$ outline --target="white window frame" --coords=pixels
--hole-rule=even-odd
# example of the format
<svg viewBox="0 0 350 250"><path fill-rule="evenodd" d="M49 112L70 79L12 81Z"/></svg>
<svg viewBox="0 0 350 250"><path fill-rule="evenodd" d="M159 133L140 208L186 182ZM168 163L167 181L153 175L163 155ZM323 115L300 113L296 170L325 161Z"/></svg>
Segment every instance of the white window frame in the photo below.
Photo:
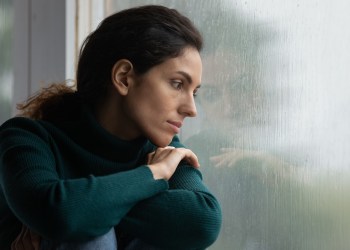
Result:
<svg viewBox="0 0 350 250"><path fill-rule="evenodd" d="M17 103L22 102L41 88L52 82L61 82L65 80L66 74L66 67L65 69L66 57L66 1L48 0L14 0L14 33L13 56L14 75L13 96L13 113L16 113L15 109Z"/></svg>

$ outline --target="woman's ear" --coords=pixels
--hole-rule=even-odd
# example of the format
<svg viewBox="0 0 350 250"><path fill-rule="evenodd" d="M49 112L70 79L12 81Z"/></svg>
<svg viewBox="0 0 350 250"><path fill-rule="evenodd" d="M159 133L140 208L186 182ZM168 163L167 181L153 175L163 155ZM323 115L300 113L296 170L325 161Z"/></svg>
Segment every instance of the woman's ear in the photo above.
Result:
<svg viewBox="0 0 350 250"><path fill-rule="evenodd" d="M131 79L134 73L133 70L133 66L132 64L129 60L123 59L117 61L114 65L112 69L112 82L117 91L122 95L127 95L129 89L131 84L132 84L132 79Z"/></svg>

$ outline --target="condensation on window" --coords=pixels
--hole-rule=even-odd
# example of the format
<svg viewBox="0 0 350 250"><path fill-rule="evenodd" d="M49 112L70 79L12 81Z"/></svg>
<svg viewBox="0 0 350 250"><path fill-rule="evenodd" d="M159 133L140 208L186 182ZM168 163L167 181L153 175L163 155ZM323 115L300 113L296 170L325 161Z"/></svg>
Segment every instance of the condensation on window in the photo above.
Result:
<svg viewBox="0 0 350 250"><path fill-rule="evenodd" d="M348 249L350 228L350 131L350 69L350 35L349 22L350 2L346 0L315 0L303 1L287 0L283 1L265 0L188 1L162 0L153 1L141 0L134 1L104 0L104 16L126 8L147 4L160 4L177 9L194 21L203 34L205 43L202 53L203 69L202 85L197 98L198 117L189 119L180 135L183 142L199 156L204 182L221 202L223 214L223 224L218 240L208 249L263 250L311 250Z"/></svg>

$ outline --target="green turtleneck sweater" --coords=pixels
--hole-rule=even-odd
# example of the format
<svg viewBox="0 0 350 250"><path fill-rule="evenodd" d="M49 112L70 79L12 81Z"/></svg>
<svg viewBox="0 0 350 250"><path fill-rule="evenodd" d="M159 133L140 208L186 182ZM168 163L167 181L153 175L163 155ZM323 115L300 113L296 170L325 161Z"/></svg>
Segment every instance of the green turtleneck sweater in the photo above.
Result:
<svg viewBox="0 0 350 250"><path fill-rule="evenodd" d="M218 235L221 223L221 214L218 202L203 184L200 172L193 167L181 164L169 181L155 180L149 168L145 164L147 154L155 149L154 145L144 137L131 141L123 141L111 135L98 124L91 113L86 110L75 119L57 124L17 117L5 122L0 128L0 249L9 249L10 244L20 232L22 223L45 238L60 241L84 240L104 234L113 227L117 227L117 231L142 240L165 249L203 249L213 243ZM177 147L184 147L175 135L171 145Z"/></svg>

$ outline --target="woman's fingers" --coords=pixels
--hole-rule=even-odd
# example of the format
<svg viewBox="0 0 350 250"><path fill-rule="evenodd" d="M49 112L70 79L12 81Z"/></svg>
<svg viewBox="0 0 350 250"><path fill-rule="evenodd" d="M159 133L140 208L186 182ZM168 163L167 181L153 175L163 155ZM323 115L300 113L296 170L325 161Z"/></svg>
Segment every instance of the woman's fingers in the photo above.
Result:
<svg viewBox="0 0 350 250"><path fill-rule="evenodd" d="M158 148L153 152L149 153L147 157L147 164L150 164L158 162L165 158L168 154L170 154L172 149L174 149L174 147L170 146L169 146L162 148Z"/></svg>
<svg viewBox="0 0 350 250"><path fill-rule="evenodd" d="M154 175L155 179L163 178L164 179L168 179L172 176L180 162L183 160L197 169L199 166L199 162L197 157L191 150L183 148L166 147L164 148L157 148L157 150L149 154L147 158L147 163L151 170Z"/></svg>
<svg viewBox="0 0 350 250"><path fill-rule="evenodd" d="M148 154L147 161L148 164L156 163L168 157L169 157L169 161L173 162L173 164L177 164L177 165L183 160L192 165L195 167L199 167L200 165L197 157L191 150L183 148L176 148L172 147L168 146L170 147L161 148L157 148L156 151L152 152L153 153Z"/></svg>
<svg viewBox="0 0 350 250"><path fill-rule="evenodd" d="M197 168L200 166L198 158L191 150L183 148L179 148L175 151L178 152L181 159L180 161L183 160L187 162L189 164Z"/></svg>
<svg viewBox="0 0 350 250"><path fill-rule="evenodd" d="M167 156L167 159L168 163L173 164L177 166L181 161L185 161L196 168L200 167L199 166L199 162L197 157L191 150L183 148L173 148Z"/></svg>
<svg viewBox="0 0 350 250"><path fill-rule="evenodd" d="M211 162L215 164L214 167L220 168L223 167L232 167L240 160L244 158L244 153L242 150L232 149L223 149L220 151L224 152L222 154L210 157Z"/></svg>

